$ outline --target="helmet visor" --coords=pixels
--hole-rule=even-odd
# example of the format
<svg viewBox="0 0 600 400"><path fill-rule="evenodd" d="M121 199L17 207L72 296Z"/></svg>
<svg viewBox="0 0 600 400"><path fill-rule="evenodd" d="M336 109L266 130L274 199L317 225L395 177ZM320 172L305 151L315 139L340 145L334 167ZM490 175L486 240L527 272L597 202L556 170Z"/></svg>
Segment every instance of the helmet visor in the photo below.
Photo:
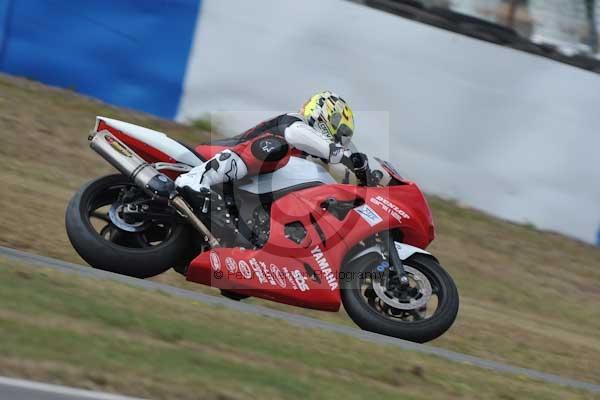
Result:
<svg viewBox="0 0 600 400"><path fill-rule="evenodd" d="M351 128L344 124L343 124L338 127L337 134L336 136L338 140L343 146L347 146L350 142L353 134L353 130Z"/></svg>

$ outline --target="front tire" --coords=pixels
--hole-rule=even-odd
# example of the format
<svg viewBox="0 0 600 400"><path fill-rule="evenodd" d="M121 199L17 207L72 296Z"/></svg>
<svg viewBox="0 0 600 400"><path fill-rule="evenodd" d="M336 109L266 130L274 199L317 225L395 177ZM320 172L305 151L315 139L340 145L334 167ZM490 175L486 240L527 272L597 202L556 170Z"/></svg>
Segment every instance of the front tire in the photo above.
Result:
<svg viewBox="0 0 600 400"><path fill-rule="evenodd" d="M67 207L65 219L67 233L70 241L77 252L91 267L138 278L148 278L164 272L172 267L188 261L190 254L190 231L187 225L175 223L171 224L148 221L134 228L135 232L128 232L115 225L110 213L105 210L115 203L126 189L136 188L129 179L122 175L110 175L93 180L82 187L74 196ZM144 200L145 195L139 193L139 199Z"/></svg>
<svg viewBox="0 0 600 400"><path fill-rule="evenodd" d="M378 293L374 288L378 275L377 267L381 264L382 259L379 255L368 254L352 262L345 270L349 279L342 280L342 302L350 318L360 327L365 330L419 343L430 341L440 336L450 328L456 318L459 307L459 298L458 291L454 282L448 273L443 269L433 257L421 254L415 254L404 262L406 268L416 275L417 280L423 281L424 277L429 283L428 288L422 291L432 299L425 305L413 310L399 309L389 305L393 300L392 296L381 296L381 289ZM404 303L396 302L402 307L410 307L410 301Z"/></svg>

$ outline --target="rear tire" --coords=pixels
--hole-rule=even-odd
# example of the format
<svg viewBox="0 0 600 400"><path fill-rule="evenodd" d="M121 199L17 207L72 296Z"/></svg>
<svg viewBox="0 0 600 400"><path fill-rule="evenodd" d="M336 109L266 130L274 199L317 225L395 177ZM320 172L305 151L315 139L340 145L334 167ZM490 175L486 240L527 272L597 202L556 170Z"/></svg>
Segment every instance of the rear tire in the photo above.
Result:
<svg viewBox="0 0 600 400"><path fill-rule="evenodd" d="M433 257L421 254L415 254L405 261L405 265L410 266L426 276L435 291L438 299L434 313L425 319L408 321L390 318L379 313L363 297L361 282L359 277L373 272L382 259L379 255L369 254L354 261L344 271L349 272L352 279L342 281L342 289L341 293L343 305L351 319L360 327L365 330L419 343L430 341L444 334L452 325L457 315L459 307L459 298L458 291L454 282L450 276L438 263Z"/></svg>
<svg viewBox="0 0 600 400"><path fill-rule="evenodd" d="M93 180L82 187L74 196L67 207L65 219L67 233L71 243L79 255L91 266L95 268L138 278L148 278L164 272L173 266L184 264L191 258L190 251L191 247L189 225L177 224L169 228L168 235L165 240L156 245L137 248L111 242L99 233L90 221L90 214L96 205L102 203L111 204L110 193L118 191L119 187L133 186L130 180L122 175L110 175Z"/></svg>

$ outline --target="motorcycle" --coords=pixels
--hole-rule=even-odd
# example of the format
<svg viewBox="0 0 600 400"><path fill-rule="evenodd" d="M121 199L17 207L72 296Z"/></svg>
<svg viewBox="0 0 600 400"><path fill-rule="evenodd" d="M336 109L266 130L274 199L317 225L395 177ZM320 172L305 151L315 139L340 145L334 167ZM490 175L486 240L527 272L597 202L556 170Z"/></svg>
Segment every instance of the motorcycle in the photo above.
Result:
<svg viewBox="0 0 600 400"><path fill-rule="evenodd" d="M173 268L189 281L220 288L222 294L234 300L241 300L251 296L296 306L326 311L338 311L342 305L352 320L362 329L415 342L431 341L446 332L455 320L460 305L456 284L435 257L424 249L434 240L434 225L427 201L416 184L403 178L389 162L377 159L382 169L371 170L368 159L359 152L346 159L347 172L341 184L322 165L295 153L286 165L273 172L219 185L203 198L191 201L180 194L173 183L175 178L232 145L231 139L219 140L193 148L172 139L163 133L113 119L98 117L89 138L91 148L117 169L120 173L95 179L81 188L70 201L66 213L66 231L75 250L92 267L140 278L149 278ZM349 171L355 173L357 184L349 184Z"/></svg>

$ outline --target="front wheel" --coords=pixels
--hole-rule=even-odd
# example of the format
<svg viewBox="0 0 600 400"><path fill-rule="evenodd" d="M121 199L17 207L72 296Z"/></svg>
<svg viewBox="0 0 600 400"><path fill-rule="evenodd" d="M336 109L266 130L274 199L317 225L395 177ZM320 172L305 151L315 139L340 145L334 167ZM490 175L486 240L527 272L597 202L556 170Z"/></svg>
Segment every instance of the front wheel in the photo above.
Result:
<svg viewBox="0 0 600 400"><path fill-rule="evenodd" d="M378 255L369 254L356 260L345 269L347 279L342 280L342 300L344 307L351 318L362 329L398 338L421 343L435 339L447 331L453 323L458 313L459 303L458 291L451 277L432 257L421 254L417 254L404 261L404 266L409 279L408 287L398 285L394 279L393 274Z"/></svg>
<svg viewBox="0 0 600 400"><path fill-rule="evenodd" d="M85 185L74 195L66 210L66 230L71 243L80 256L94 268L100 269L139 278L146 278L157 275L173 267L184 264L190 259L192 249L190 241L190 227L180 222L176 213L168 205L153 200L123 175L110 175L93 180Z"/></svg>

